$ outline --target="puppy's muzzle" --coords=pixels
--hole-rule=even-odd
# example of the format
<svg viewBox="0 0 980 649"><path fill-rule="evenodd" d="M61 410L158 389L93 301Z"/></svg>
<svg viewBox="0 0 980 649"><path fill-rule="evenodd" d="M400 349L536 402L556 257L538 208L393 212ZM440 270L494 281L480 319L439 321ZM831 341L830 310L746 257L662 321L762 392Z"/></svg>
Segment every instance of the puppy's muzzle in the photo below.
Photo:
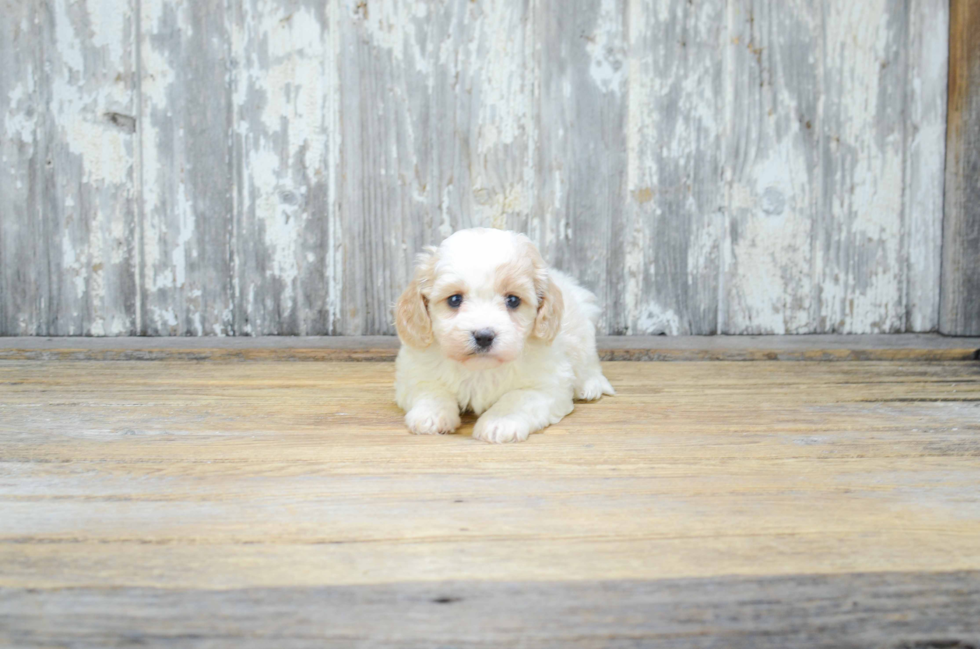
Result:
<svg viewBox="0 0 980 649"><path fill-rule="evenodd" d="M481 329L472 333L474 341L479 351L486 351L491 347L495 338L495 332L489 329Z"/></svg>

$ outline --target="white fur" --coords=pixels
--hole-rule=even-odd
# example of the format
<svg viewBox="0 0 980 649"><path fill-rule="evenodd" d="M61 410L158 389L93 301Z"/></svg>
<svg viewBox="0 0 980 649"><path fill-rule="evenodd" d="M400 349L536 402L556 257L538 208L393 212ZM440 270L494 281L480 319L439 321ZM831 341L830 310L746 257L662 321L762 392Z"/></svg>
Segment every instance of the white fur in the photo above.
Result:
<svg viewBox="0 0 980 649"><path fill-rule="evenodd" d="M480 415L474 429L473 437L494 443L524 441L529 434L559 421L573 410L573 398L592 400L615 392L601 372L595 341L595 325L599 314L594 295L564 274L545 266L532 242L523 235L488 228L458 231L421 258L416 277L399 302L396 321L403 344L396 360L396 400L406 412L406 425L415 434L447 434L459 427L461 410ZM480 352L472 338L473 331L492 328L496 336L489 351ZM455 292L463 294L463 306L454 310L445 299ZM518 310L507 307L507 294L525 295ZM549 328L549 317L560 317L560 329Z"/></svg>

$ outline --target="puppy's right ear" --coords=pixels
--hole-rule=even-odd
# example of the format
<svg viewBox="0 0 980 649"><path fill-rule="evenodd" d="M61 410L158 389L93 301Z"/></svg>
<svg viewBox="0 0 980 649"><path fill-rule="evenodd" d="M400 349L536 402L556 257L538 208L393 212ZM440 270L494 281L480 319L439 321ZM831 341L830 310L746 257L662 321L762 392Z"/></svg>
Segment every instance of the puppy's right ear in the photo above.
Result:
<svg viewBox="0 0 980 649"><path fill-rule="evenodd" d="M431 284L434 274L436 260L435 249L430 248L424 253L420 253L413 278L398 300L395 311L395 324L400 339L407 345L420 349L428 347L433 340L431 320L428 311L427 301L423 293L424 289Z"/></svg>

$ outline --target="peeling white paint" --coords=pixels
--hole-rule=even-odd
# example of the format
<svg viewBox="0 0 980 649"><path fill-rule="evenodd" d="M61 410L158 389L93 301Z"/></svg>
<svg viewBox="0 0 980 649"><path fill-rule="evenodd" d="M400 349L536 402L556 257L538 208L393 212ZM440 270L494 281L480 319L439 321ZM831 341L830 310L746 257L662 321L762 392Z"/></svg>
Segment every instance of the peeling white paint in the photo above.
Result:
<svg viewBox="0 0 980 649"><path fill-rule="evenodd" d="M730 301L727 326L733 329L753 333L791 334L805 332L810 322L810 239L813 229L805 152L801 149L799 129L793 129L776 142L765 141L766 158L758 159L745 175L751 184L734 183L731 191L732 213L736 218L737 227L730 235L728 259L734 264L729 268ZM795 104L790 97L782 97L791 106Z"/></svg>
<svg viewBox="0 0 980 649"><path fill-rule="evenodd" d="M637 319L636 326L636 330L649 334L658 334L665 333L668 335L678 335L682 331L678 315L671 309L663 307L655 303L647 304L644 310Z"/></svg>
<svg viewBox="0 0 980 649"><path fill-rule="evenodd" d="M623 49L624 40L623 27L617 8L617 0L601 0L595 31L587 39L586 49L591 59L589 72L595 82L603 91L621 94L626 67L624 63L625 53Z"/></svg>
<svg viewBox="0 0 980 649"><path fill-rule="evenodd" d="M340 167L342 136L340 112L340 87L339 66L333 63L340 60L340 39L339 35L340 15L339 0L328 0L326 7L327 14L328 46L324 50L327 62L324 78L324 124L329 134L325 172L330 203L325 217L328 223L328 235L326 260L324 270L327 277L327 294L324 298L328 317L329 331L333 333L335 324L342 316L342 299L345 277L343 265L342 244L344 240L338 197L338 171Z"/></svg>
<svg viewBox="0 0 980 649"><path fill-rule="evenodd" d="M825 247L818 247L815 265L823 280L821 315L833 330L845 333L864 332L883 333L901 330L904 324L903 289L904 280L900 260L901 252L903 155L900 129L882 140L877 141L885 125L879 116L893 106L879 104L882 60L887 60L889 31L883 24L889 8L885 0L851 3L841 1L832 4L825 23L830 65L849 71L840 76L838 115L834 123L840 127L839 137L842 146L851 151L851 168L847 169L849 176L829 179L843 187L843 195L828 206L837 230L835 234L853 257L847 261L828 257ZM863 252L870 245L877 247L876 257L870 261ZM871 266L861 266L862 259Z"/></svg>
<svg viewBox="0 0 980 649"><path fill-rule="evenodd" d="M7 109L4 119L4 128L6 137L12 140L17 140L24 144L33 146L35 138L35 131L37 124L37 112L32 105L32 97L35 90L35 81L32 69L27 69L26 74L26 81L15 86L7 95Z"/></svg>
<svg viewBox="0 0 980 649"><path fill-rule="evenodd" d="M909 93L907 97L909 120L906 136L910 138L906 154L906 180L904 213L906 226L903 264L907 264L905 298L907 319L906 328L915 331L934 331L939 325L940 292L936 290L940 279L943 229L941 220L934 217L944 211L944 168L934 161L945 158L946 140L946 114L949 17L947 11L934 11L934 4L928 0L912 0L909 9Z"/></svg>
<svg viewBox="0 0 980 649"><path fill-rule="evenodd" d="M529 87L525 78L525 62L521 54L525 51L522 41L524 30L520 21L522 14L516 11L508 11L490 2L480 18L478 35L471 41L470 62L483 62L475 69L480 72L479 83L480 88L478 141L479 151L487 151L496 146L512 144L526 132Z"/></svg>
<svg viewBox="0 0 980 649"><path fill-rule="evenodd" d="M76 27L72 24L65 0L57 0L54 11L56 46L61 65L53 66L51 112L53 117L63 130L63 140L72 152L78 155L83 162L86 181L93 184L105 183L118 185L128 182L133 160L123 139L130 137L110 127L104 115L110 107L128 102L113 83L99 84L89 90L86 78L92 73L85 69L83 53L83 36L76 33ZM121 44L127 37L123 23L121 19L100 26L98 45L113 40L117 45L109 49L115 55L121 56ZM102 8L99 14L122 13L114 3L99 3L92 1L85 6ZM106 4L112 5L111 9L101 6Z"/></svg>
<svg viewBox="0 0 980 649"><path fill-rule="evenodd" d="M130 42L126 37L126 21L131 17L128 6L117 2L97 1L87 1L84 6L87 13L90 31L90 44L98 48L104 48L108 55L109 60L120 61L124 59L125 53L124 47Z"/></svg>

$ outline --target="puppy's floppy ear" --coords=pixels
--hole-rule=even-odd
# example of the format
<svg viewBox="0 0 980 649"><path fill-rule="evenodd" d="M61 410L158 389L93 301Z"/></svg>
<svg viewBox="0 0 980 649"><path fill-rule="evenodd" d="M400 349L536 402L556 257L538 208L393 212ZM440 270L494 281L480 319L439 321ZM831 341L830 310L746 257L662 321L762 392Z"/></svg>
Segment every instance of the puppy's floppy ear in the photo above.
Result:
<svg viewBox="0 0 980 649"><path fill-rule="evenodd" d="M536 337L548 342L552 341L559 332L564 308L563 296L561 291L552 278L545 263L536 246L524 236L527 246L527 253L532 262L534 269L534 283L538 299L538 309L532 334Z"/></svg>
<svg viewBox="0 0 980 649"><path fill-rule="evenodd" d="M423 291L431 282L433 278L436 260L435 249L431 248L424 253L420 253L413 278L401 295L397 303L395 311L395 324L400 339L407 345L418 348L427 348L433 340L431 320L428 312L427 303Z"/></svg>
<svg viewBox="0 0 980 649"><path fill-rule="evenodd" d="M534 326L533 335L550 343L556 336L560 329L564 306L562 292L549 275L544 286L544 290L539 292L538 310Z"/></svg>

